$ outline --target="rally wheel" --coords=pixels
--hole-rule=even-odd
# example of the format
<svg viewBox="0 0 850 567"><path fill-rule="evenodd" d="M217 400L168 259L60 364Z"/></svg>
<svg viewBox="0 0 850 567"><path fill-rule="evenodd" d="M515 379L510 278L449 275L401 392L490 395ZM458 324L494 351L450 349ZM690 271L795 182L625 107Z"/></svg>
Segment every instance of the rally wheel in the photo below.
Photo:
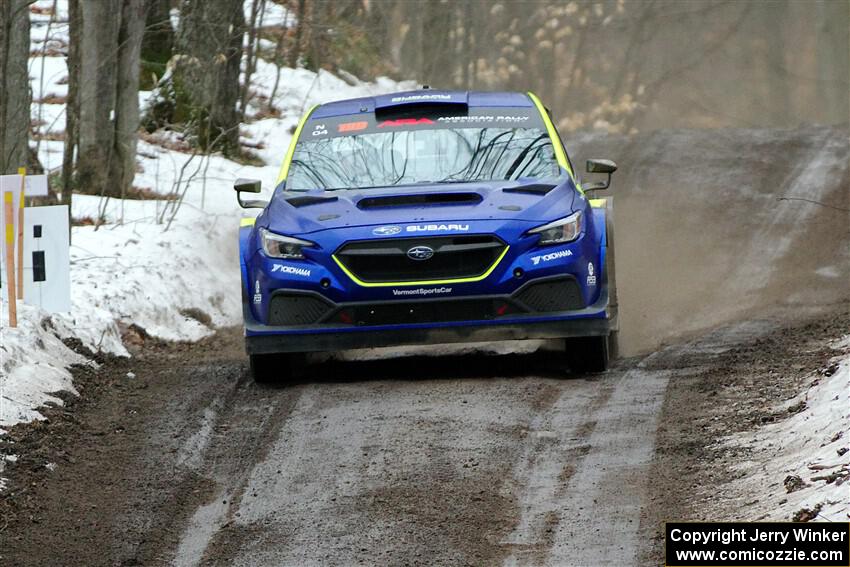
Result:
<svg viewBox="0 0 850 567"><path fill-rule="evenodd" d="M566 340L565 351L568 366L573 373L596 373L605 372L608 368L610 357L610 347L611 340L609 336L599 336L570 338Z"/></svg>
<svg viewBox="0 0 850 567"><path fill-rule="evenodd" d="M301 373L305 364L305 355L298 353L288 353L284 354L249 354L249 371L255 382L266 384L280 384L294 381Z"/></svg>

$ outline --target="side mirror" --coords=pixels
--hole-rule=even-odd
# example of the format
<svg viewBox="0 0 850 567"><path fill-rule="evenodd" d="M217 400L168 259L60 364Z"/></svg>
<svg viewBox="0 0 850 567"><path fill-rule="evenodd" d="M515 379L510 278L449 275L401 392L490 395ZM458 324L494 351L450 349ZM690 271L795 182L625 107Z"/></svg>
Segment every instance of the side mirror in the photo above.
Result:
<svg viewBox="0 0 850 567"><path fill-rule="evenodd" d="M586 163L586 169L588 173L602 173L607 174L607 180L603 182L598 182L583 184L584 191L606 190L610 185L611 180L611 176L617 169L616 163L610 160L604 159L589 159Z"/></svg>
<svg viewBox="0 0 850 567"><path fill-rule="evenodd" d="M251 208L265 208L269 203L268 201L260 200L253 200L243 201L240 194L241 192L260 193L261 189L261 181L250 179L238 178L234 184L234 189L237 193L237 200L240 206L241 207L246 209Z"/></svg>
<svg viewBox="0 0 850 567"><path fill-rule="evenodd" d="M234 186L234 190L237 192L242 192L259 193L261 190L261 181L250 179L240 178L235 181Z"/></svg>

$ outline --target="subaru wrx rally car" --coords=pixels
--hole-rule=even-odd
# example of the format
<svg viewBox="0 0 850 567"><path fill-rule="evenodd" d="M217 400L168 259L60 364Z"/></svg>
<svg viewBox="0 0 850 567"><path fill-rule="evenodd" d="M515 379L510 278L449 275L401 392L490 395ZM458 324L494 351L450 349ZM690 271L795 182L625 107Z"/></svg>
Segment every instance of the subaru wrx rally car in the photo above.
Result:
<svg viewBox="0 0 850 567"><path fill-rule="evenodd" d="M264 209L256 219L243 219L239 239L246 342L252 375L259 381L287 378L305 353L401 345L531 339L562 339L570 368L579 371L603 371L608 365L610 343L617 328L610 199L591 199L587 193L607 188L617 165L607 160L588 160L587 172L606 174L608 180L581 184L546 108L534 94L422 90L328 103L310 109L296 128L270 201L243 200L239 192L259 193L259 181L239 179L235 186L241 206Z"/></svg>

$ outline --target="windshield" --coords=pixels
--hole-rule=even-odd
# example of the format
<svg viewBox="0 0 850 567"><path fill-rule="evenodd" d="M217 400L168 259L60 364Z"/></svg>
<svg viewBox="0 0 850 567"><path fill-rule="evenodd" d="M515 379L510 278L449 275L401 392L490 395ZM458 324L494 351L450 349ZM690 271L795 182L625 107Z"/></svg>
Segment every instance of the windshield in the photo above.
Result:
<svg viewBox="0 0 850 567"><path fill-rule="evenodd" d="M350 116L335 120L309 121L296 146L286 185L291 191L355 189L431 183L457 183L473 181L514 180L521 178L556 178L560 172L551 142L542 124L536 124L532 112L521 110L507 115L503 108L498 115L487 115L486 110L476 109L478 113L466 115L419 117L390 120L364 120Z"/></svg>

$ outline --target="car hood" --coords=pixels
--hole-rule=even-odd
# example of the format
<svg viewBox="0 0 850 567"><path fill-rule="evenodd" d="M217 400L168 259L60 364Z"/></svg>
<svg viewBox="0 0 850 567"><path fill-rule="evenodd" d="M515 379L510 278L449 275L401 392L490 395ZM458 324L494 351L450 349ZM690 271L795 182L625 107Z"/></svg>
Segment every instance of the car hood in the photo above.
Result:
<svg viewBox="0 0 850 567"><path fill-rule="evenodd" d="M542 182L531 180L454 184L442 184L350 190L298 192L276 191L259 224L275 232L287 234L305 234L328 229L412 222L434 221L505 220L546 221L571 212L577 192L571 179L550 182Z"/></svg>

